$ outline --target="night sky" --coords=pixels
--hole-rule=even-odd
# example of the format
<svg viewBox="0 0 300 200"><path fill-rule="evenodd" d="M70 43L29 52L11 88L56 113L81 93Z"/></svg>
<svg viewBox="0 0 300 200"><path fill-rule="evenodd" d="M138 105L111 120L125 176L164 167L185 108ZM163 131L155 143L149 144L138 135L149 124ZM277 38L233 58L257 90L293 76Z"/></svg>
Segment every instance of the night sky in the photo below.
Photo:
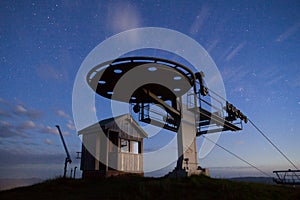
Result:
<svg viewBox="0 0 300 200"><path fill-rule="evenodd" d="M60 125L74 162L70 167L79 166L79 161L75 159L76 151L81 151L81 145L72 116L72 91L76 74L88 53L101 42L119 32L138 27L161 27L176 30L194 39L206 49L215 62L222 76L226 90L227 99L240 109L300 168L299 144L300 135L300 1L293 1L124 1L0 1L0 8L0 75L0 178L28 178L32 177L51 178L62 174L65 153L55 126ZM222 134L218 143L232 151L271 175L273 170L293 168L250 124L245 124L242 131L233 133L227 132ZM201 166L210 168L213 177L263 175L216 146L209 155L199 161ZM103 107L108 103L99 98L99 105L96 109L100 116L106 116ZM156 144L145 148L154 148Z"/></svg>

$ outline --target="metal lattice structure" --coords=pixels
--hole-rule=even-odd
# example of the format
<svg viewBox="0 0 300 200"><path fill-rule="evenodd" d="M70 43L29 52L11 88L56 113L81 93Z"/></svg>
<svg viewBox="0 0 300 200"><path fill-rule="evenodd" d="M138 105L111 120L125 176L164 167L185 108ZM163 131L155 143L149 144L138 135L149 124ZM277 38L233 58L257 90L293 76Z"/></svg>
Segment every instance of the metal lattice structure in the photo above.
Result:
<svg viewBox="0 0 300 200"><path fill-rule="evenodd" d="M300 170L294 170L288 169L290 170L281 170L273 171L273 172L276 176L276 178L273 178L273 181L278 184L289 185L300 185Z"/></svg>

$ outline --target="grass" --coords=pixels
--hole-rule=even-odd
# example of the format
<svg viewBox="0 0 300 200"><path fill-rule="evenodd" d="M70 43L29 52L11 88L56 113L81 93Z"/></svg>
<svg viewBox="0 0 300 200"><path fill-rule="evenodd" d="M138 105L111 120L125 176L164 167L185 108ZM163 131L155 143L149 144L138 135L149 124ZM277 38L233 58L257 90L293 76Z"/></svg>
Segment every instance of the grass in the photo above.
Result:
<svg viewBox="0 0 300 200"><path fill-rule="evenodd" d="M93 180L78 180L57 178L57 179L50 180L31 186L18 188L0 192L0 200L11 199L46 199L44 200L77 199L163 199L247 199L251 200L260 199L300 199L300 188L286 187L274 185L269 185L254 183L249 183L232 181L220 179L214 179L203 176L194 176L187 178L178 179L158 178L146 178L135 176L123 176L119 177L113 177L105 179Z"/></svg>

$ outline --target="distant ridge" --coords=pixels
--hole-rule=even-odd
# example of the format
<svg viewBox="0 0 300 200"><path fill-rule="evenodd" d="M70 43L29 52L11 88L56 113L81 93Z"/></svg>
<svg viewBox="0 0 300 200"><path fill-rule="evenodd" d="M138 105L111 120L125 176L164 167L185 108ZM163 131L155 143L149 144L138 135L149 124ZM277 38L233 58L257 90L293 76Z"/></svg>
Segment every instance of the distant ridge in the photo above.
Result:
<svg viewBox="0 0 300 200"><path fill-rule="evenodd" d="M6 190L18 187L27 186L29 186L43 181L42 179L36 178L29 178L19 179L7 178L4 178L0 179L0 191L2 190Z"/></svg>
<svg viewBox="0 0 300 200"><path fill-rule="evenodd" d="M229 178L229 180L237 181L246 182L261 183L268 184L272 184L272 185L276 183L273 182L273 178L269 177L235 177L233 178Z"/></svg>

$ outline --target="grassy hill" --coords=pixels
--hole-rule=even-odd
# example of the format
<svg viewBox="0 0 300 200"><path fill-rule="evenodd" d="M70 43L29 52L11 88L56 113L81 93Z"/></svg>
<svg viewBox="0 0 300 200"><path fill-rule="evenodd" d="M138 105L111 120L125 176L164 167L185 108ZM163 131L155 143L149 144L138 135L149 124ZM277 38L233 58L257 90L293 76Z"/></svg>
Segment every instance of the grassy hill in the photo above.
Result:
<svg viewBox="0 0 300 200"><path fill-rule="evenodd" d="M43 182L32 186L18 188L0 192L0 200L10 199L37 199L41 200L78 199L247 199L251 200L260 199L300 199L300 188L286 187L274 185L269 185L254 183L249 183L226 180L209 178L204 176L193 176L188 178L178 179L156 178L145 178L133 176L128 176L124 177L114 177L106 179L96 180L80 180L64 179L60 178Z"/></svg>
<svg viewBox="0 0 300 200"><path fill-rule="evenodd" d="M19 179L9 178L1 178L0 181L0 190L6 190L14 188L23 186L27 186L42 182L43 181L42 179L34 178Z"/></svg>

